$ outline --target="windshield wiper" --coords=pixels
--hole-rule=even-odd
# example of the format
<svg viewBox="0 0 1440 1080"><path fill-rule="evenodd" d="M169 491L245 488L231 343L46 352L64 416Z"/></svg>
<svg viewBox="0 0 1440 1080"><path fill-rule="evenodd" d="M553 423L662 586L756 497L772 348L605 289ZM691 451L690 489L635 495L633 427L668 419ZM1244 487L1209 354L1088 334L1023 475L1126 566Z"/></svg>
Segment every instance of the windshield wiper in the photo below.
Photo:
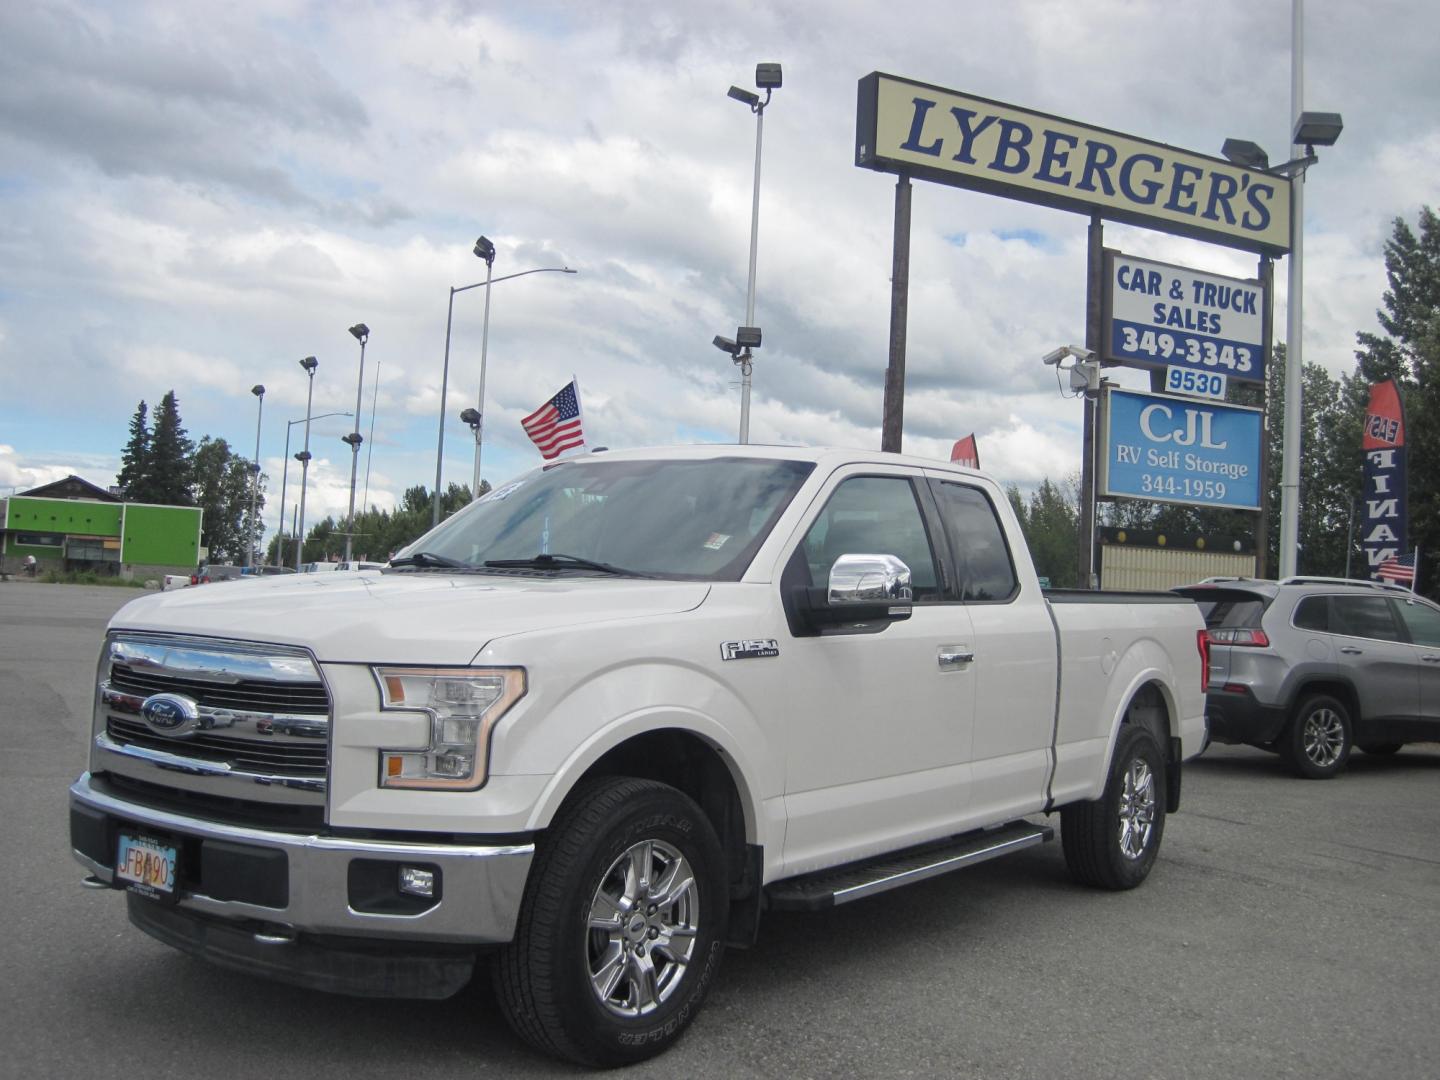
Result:
<svg viewBox="0 0 1440 1080"><path fill-rule="evenodd" d="M621 576L640 577L649 577L650 575L600 562L562 553L541 553L531 558L488 560L483 563L483 567L500 569L505 568L560 569L588 569Z"/></svg>
<svg viewBox="0 0 1440 1080"><path fill-rule="evenodd" d="M465 569L474 569L473 564L430 552L423 551L391 560L389 567L435 567Z"/></svg>

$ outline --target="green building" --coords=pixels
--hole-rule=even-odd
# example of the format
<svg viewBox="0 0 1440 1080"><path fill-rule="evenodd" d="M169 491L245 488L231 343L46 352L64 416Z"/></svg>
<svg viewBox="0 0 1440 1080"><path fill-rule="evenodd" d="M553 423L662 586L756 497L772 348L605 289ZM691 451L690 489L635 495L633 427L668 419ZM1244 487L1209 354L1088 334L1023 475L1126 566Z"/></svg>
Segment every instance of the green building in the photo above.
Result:
<svg viewBox="0 0 1440 1080"><path fill-rule="evenodd" d="M13 574L22 573L27 556L34 556L40 571L90 571L130 578L152 578L167 573L191 572L203 557L200 545L202 514L201 508L125 502L110 492L74 476L0 500L0 569Z"/></svg>

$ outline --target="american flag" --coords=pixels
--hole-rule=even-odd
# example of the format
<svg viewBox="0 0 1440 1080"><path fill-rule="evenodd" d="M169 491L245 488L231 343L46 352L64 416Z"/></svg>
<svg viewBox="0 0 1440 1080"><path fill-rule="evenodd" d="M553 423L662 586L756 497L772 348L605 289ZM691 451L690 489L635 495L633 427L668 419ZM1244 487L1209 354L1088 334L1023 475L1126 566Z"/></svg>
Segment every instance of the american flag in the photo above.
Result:
<svg viewBox="0 0 1440 1080"><path fill-rule="evenodd" d="M553 459L565 451L584 446L580 407L576 382L572 380L541 407L521 421L527 434L546 460Z"/></svg>
<svg viewBox="0 0 1440 1080"><path fill-rule="evenodd" d="M1377 569L1378 576L1383 580L1402 584L1414 585L1415 577L1415 552L1403 556L1387 558L1380 563Z"/></svg>

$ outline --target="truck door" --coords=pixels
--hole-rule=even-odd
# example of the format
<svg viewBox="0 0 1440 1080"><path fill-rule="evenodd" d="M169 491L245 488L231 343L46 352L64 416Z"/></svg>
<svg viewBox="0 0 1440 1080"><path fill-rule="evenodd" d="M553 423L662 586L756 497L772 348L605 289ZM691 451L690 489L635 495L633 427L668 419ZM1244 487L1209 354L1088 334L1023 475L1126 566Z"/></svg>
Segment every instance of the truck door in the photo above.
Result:
<svg viewBox="0 0 1440 1080"><path fill-rule="evenodd" d="M972 807L988 821L1035 812L1044 806L1054 736L1058 656L1056 631L1046 606L1038 593L1023 595L1015 562L995 507L982 487L932 475L930 486L935 495L955 568L955 589L966 606L972 625L973 673L976 697L972 761Z"/></svg>
<svg viewBox="0 0 1440 1080"><path fill-rule="evenodd" d="M970 622L964 605L946 602L937 553L943 538L931 535L919 506L914 475L900 470L879 476L874 466L837 471L787 564L786 580L824 586L834 561L842 554L891 554L904 561L911 571L915 608L907 620L868 626L835 627L821 636L792 638L782 645L790 671L779 721L786 757L786 873L799 873L949 833L968 805L974 681L964 656L970 643Z"/></svg>

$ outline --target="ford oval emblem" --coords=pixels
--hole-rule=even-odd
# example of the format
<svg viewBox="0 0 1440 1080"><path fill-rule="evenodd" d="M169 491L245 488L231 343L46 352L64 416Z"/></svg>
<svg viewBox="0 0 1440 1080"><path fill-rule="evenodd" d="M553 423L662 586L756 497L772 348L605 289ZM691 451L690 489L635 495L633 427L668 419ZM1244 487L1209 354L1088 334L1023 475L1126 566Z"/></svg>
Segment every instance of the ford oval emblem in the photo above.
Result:
<svg viewBox="0 0 1440 1080"><path fill-rule="evenodd" d="M199 726L198 704L190 698L177 694L163 693L150 696L142 704L140 714L146 725L155 733L173 738L184 738L194 734Z"/></svg>

